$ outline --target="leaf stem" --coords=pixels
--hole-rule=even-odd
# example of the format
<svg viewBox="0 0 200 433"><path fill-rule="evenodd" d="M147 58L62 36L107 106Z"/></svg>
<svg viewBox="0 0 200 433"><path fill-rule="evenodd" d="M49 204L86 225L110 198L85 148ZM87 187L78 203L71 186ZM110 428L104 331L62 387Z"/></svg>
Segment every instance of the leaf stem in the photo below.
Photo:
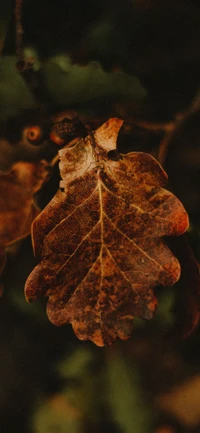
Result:
<svg viewBox="0 0 200 433"><path fill-rule="evenodd" d="M71 147L76 144L79 140L79 139L81 139L76 137L64 146L63 145L62 149L66 149ZM59 153L57 153L49 163L49 166L53 167L58 163L60 158Z"/></svg>

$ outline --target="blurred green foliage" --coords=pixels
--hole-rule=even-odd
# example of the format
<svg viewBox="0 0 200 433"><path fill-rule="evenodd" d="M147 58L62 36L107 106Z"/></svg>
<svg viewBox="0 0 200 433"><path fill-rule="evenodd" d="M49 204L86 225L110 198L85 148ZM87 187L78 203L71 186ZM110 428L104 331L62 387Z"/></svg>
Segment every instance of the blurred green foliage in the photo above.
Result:
<svg viewBox="0 0 200 433"><path fill-rule="evenodd" d="M29 49L27 53L36 57L35 70L37 71L41 69L42 78L49 96L57 107L64 107L104 98L110 101L114 98L120 101L121 98L130 100L141 101L146 94L138 79L132 76L122 72L105 72L99 64L95 62L91 62L86 66L73 65L70 60L66 55L60 55L47 59L44 63L40 63L36 56L35 52ZM36 109L37 103L33 95L16 67L16 57L6 56L0 59L0 119L5 120L12 116L16 116L26 110Z"/></svg>

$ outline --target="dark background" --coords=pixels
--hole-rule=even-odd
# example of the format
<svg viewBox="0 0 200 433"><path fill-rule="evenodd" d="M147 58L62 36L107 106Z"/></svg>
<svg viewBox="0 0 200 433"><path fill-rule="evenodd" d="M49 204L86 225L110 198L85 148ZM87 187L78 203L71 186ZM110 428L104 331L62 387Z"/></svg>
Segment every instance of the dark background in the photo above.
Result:
<svg viewBox="0 0 200 433"><path fill-rule="evenodd" d="M3 0L0 6L0 39L2 50L0 62L0 162L2 170L8 169L15 160L33 160L45 157L50 159L58 150L51 145L35 147L23 142L24 126L43 122L62 109L76 109L82 120L95 127L111 116L120 116L126 121L118 143L119 151L141 150L155 154L164 135L164 130L147 128L136 125L134 121L155 123L172 121L189 107L199 88L200 64L200 5L198 1L124 0L91 1L70 0L24 0L22 19L26 52L35 57L34 75L41 92L31 91L16 69L16 42L13 1ZM200 428L200 392L198 382L200 371L199 332L198 327L188 339L174 338L177 320L184 326L188 310L183 301L194 290L189 278L187 288L182 281L173 288L158 289L159 307L157 316L150 322L136 321L132 338L128 342L116 343L111 348L99 349L91 343L77 341L69 325L58 329L48 322L45 311L45 303L27 304L23 293L25 280L35 264L29 237L21 243L14 255L10 253L3 277L5 288L0 304L0 433L99 433L196 433ZM199 193L200 177L200 110L190 114L171 141L165 165L169 178L170 187L183 202L190 216L189 242L198 260L200 255L199 241L200 237L199 227L200 205ZM180 388L187 383L182 411L162 401L161 396ZM37 199L43 208L58 188L58 172L39 195ZM168 397L168 401L181 401L179 397ZM183 264L187 269L187 258Z"/></svg>

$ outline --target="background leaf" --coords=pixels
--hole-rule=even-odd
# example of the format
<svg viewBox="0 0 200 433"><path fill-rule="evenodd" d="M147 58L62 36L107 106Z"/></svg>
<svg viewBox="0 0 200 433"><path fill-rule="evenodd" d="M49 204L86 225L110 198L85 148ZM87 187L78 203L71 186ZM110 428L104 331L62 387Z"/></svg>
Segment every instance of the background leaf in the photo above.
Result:
<svg viewBox="0 0 200 433"><path fill-rule="evenodd" d="M19 162L14 165L10 173L0 173L0 245L1 250L0 257L0 271L4 267L6 258L5 247L25 237L30 234L32 221L36 218L40 211L35 202L34 201L34 196L36 193L42 186L48 175L47 167L48 165L46 161L41 161L37 163Z"/></svg>

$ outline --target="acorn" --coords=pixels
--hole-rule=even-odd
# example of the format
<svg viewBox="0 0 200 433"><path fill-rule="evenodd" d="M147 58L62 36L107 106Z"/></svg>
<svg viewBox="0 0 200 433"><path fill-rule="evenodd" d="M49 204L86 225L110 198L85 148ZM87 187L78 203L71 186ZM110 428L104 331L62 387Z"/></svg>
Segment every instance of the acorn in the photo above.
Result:
<svg viewBox="0 0 200 433"><path fill-rule="evenodd" d="M43 132L40 126L35 125L30 127L25 130L26 137L31 144L37 145L41 144L41 139L43 135Z"/></svg>

